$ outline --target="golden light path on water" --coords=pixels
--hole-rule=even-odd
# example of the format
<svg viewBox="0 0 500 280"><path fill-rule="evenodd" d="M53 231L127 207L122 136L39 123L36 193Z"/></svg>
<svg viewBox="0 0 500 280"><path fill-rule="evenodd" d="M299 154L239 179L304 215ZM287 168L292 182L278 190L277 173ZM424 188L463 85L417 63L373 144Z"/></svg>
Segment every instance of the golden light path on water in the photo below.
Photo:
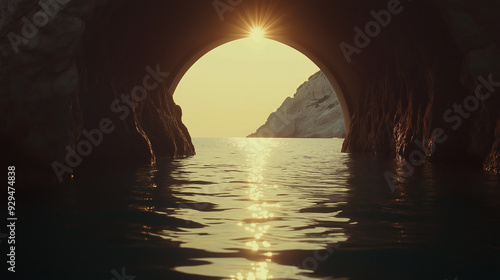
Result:
<svg viewBox="0 0 500 280"><path fill-rule="evenodd" d="M190 259L200 264L174 268L179 272L237 280L278 279L313 279L302 275L312 271L306 268L279 264L272 259L287 257L288 252L303 251L324 250L327 245L347 240L343 226L325 227L326 223L353 224L348 218L335 217L341 211L316 211L317 206L334 209L345 202L347 190L346 185L347 176L345 162L347 157L339 153L341 142L333 139L317 140L325 148L306 150L310 144L297 140L231 138L219 139L202 138L197 145L197 155L191 159L177 161L180 165L172 174L173 178L182 183L171 185L172 192L179 199L196 202L193 207L172 209L174 217L202 225L204 227L188 227L180 231L163 230L161 237L180 243L181 247L201 250L218 255L213 257ZM194 184L185 182L212 182L212 184Z"/></svg>
<svg viewBox="0 0 500 280"><path fill-rule="evenodd" d="M251 146L248 142L239 142L238 147L245 151L249 163L248 174L249 189L248 192L249 199L254 203L247 208L251 215L251 220L264 221L274 217L273 208L280 208L279 202L273 203L268 203L261 200L265 194L265 189L267 186L263 184L263 172L266 166L267 161L271 151L277 143L267 141L264 139L256 139L261 141L254 141ZM241 271L234 275L230 275L230 279L236 279L240 280L269 279L273 278L268 268L268 263L270 263L273 253L268 250L271 246L270 242L266 238L266 232L270 229L270 225L264 225L260 223L253 222L245 224L239 221L238 226L242 227L245 231L249 232L254 236L254 240L249 241L244 244L253 251L261 254L266 258L263 262L251 263L251 270L246 272Z"/></svg>

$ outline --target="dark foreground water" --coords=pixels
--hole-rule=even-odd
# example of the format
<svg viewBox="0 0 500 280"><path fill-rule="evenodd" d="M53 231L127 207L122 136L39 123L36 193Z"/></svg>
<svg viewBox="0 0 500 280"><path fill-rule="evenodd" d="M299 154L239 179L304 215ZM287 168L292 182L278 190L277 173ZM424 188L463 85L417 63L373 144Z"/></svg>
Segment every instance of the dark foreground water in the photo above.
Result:
<svg viewBox="0 0 500 280"><path fill-rule="evenodd" d="M457 166L426 166L392 190L382 174L398 169L395 161L371 159L339 153L342 139L194 139L198 155L191 158L142 167L133 172L83 179L64 186L50 186L48 192L35 197L20 193L17 202L19 217L16 229L16 274L9 273L7 279L101 279L105 280L190 279L500 279L500 177ZM2 239L2 256L6 254L6 241Z"/></svg>

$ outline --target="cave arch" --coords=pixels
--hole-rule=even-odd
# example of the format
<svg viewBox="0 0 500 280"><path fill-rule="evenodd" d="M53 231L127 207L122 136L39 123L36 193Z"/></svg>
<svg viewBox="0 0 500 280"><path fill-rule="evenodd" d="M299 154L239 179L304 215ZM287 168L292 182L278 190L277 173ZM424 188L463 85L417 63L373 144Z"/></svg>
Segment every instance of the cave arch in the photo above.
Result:
<svg viewBox="0 0 500 280"><path fill-rule="evenodd" d="M68 147L75 147L82 138L82 131L96 129L103 118L111 117L110 104L124 92L128 92L143 80L147 65L172 74L133 111L132 117L114 122L116 129L83 163L91 166L110 166L120 163L148 162L157 157L183 157L195 154L188 131L181 121L182 110L173 102L172 93L180 78L198 57L220 44L244 36L251 24L264 24L269 38L288 45L304 54L322 69L334 87L342 103L348 132L342 151L393 157L397 155L406 156L419 147L413 143L415 139L428 140L434 127L448 128L449 124L443 118L443 112L473 94L482 77L491 77L495 81L500 80L498 37L498 18L490 1L480 0L470 4L445 0L400 1L396 0L351 1L331 0L244 0L167 0L132 1L128 0L105 0L101 1L61 1L67 3L57 14L42 26L27 28L26 19L30 20L42 9L38 5L22 1L15 5L0 5L2 24L0 32L0 90L4 98L0 108L4 113L0 120L5 128L1 133L6 145L12 148L7 151L6 158L17 158L19 163L53 177L52 161L65 162ZM485 170L500 172L500 122L499 99L496 95L481 106L457 131L447 130L448 139L432 156L431 161L482 163ZM358 32L373 24L375 14L391 6L398 11L380 32L371 31L370 42L347 59L339 46L344 43L353 45ZM214 3L225 3L224 13L214 7ZM17 38L14 49L11 38Z"/></svg>
<svg viewBox="0 0 500 280"><path fill-rule="evenodd" d="M271 37L272 38L267 38L283 44L299 52L304 55L315 64L318 66L328 79L334 90L337 96L342 109L346 133L348 133L351 122L351 118L349 104L351 104L349 97L339 82L335 72L330 70L326 63L316 56L305 47L284 38L275 39ZM177 87L183 77L196 62L209 52L225 44L232 42L236 40L246 38L243 36L238 37L230 37L224 38L208 43L197 50L185 60L185 62L174 75L168 89L168 91L174 94Z"/></svg>

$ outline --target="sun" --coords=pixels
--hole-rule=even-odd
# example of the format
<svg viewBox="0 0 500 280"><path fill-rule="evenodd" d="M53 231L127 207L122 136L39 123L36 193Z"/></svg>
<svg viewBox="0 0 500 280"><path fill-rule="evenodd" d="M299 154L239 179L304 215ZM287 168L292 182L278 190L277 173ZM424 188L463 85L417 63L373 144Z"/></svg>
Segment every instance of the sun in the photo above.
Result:
<svg viewBox="0 0 500 280"><path fill-rule="evenodd" d="M253 27L249 34L249 37L255 40L255 41L259 41L265 38L265 31L260 27Z"/></svg>

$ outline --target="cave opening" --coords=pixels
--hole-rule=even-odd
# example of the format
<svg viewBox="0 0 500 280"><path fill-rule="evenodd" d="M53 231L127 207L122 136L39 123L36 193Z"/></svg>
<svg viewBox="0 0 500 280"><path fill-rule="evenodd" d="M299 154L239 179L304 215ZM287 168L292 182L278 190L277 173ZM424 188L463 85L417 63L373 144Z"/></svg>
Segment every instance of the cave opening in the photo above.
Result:
<svg viewBox="0 0 500 280"><path fill-rule="evenodd" d="M183 110L183 122L187 127L192 137L245 137L250 135L264 137L328 138L345 136L344 111L345 103L341 104L328 78L312 60L296 49L274 40L264 38L264 31L258 28L251 31L248 37L222 44L204 53L184 74L174 93L174 100Z"/></svg>

